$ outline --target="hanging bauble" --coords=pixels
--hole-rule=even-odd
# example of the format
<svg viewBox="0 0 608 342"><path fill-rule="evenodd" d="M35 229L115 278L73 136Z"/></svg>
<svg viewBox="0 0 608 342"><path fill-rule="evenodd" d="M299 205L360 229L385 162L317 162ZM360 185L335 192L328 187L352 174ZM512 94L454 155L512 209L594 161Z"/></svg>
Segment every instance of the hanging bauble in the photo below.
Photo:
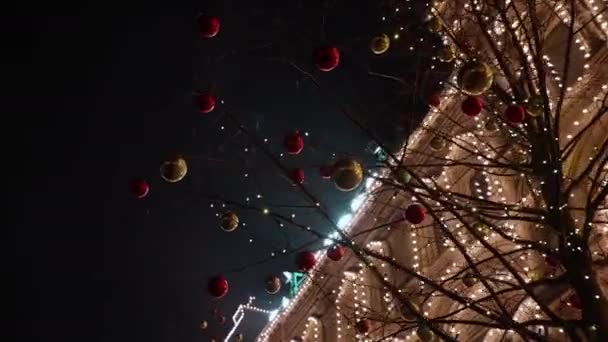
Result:
<svg viewBox="0 0 608 342"><path fill-rule="evenodd" d="M206 330L208 326L208 322L205 320L204 320L200 322L200 326L201 330Z"/></svg>
<svg viewBox="0 0 608 342"><path fill-rule="evenodd" d="M322 165L319 170L320 172L321 177L324 179L331 179L331 177L333 173L333 166L329 165Z"/></svg>
<svg viewBox="0 0 608 342"><path fill-rule="evenodd" d="M243 342L244 340L244 335L242 333L238 333L240 334L235 335L234 340L236 342Z"/></svg>
<svg viewBox="0 0 608 342"><path fill-rule="evenodd" d="M222 315L223 316L219 316L218 315L217 320L220 325L224 325L226 321L226 317Z"/></svg>
<svg viewBox="0 0 608 342"><path fill-rule="evenodd" d="M369 320L365 319L362 319L356 323L355 327L358 333L361 334L367 334L371 329L371 323Z"/></svg>
<svg viewBox="0 0 608 342"><path fill-rule="evenodd" d="M345 253L345 249L342 245L338 244L336 244L327 249L327 254L328 258L334 261L339 261L344 257Z"/></svg>
<svg viewBox="0 0 608 342"><path fill-rule="evenodd" d="M460 68L457 75L457 83L461 90L466 94L474 96L480 95L486 91L491 87L493 80L493 73L491 68L486 63L475 61L469 62Z"/></svg>
<svg viewBox="0 0 608 342"><path fill-rule="evenodd" d="M212 296L219 299L223 297L227 294L229 287L228 283L225 277L224 277L220 275L214 277L209 280L208 285L208 290L211 295Z"/></svg>
<svg viewBox="0 0 608 342"><path fill-rule="evenodd" d="M482 110L483 106L483 102L480 98L472 96L465 98L461 105L461 108L464 113L469 116L476 116L480 114Z"/></svg>
<svg viewBox="0 0 608 342"><path fill-rule="evenodd" d="M483 223L479 222L477 222L472 225L472 228L482 236L486 236L487 235L491 232L491 228L487 225Z"/></svg>
<svg viewBox="0 0 608 342"><path fill-rule="evenodd" d="M298 131L296 131L286 136L284 140L284 145L286 149L288 154L292 155L296 155L300 153L303 149L304 145L304 141L301 135Z"/></svg>
<svg viewBox="0 0 608 342"><path fill-rule="evenodd" d="M428 104L433 107L439 107L441 103L441 98L439 94L431 94L427 100L427 102Z"/></svg>
<svg viewBox="0 0 608 342"><path fill-rule="evenodd" d="M422 324L417 328L416 333L421 342L427 342L432 340L433 336L432 330L426 324Z"/></svg>
<svg viewBox="0 0 608 342"><path fill-rule="evenodd" d="M532 282L537 281L541 279L541 277L539 273L534 271L530 271L527 275L531 283Z"/></svg>
<svg viewBox="0 0 608 342"><path fill-rule="evenodd" d="M363 178L363 169L360 163L353 159L343 159L336 162L333 166L333 170L332 177L336 186L339 190L348 192L353 190L358 187L361 183Z"/></svg>
<svg viewBox="0 0 608 342"><path fill-rule="evenodd" d="M523 107L519 105L510 105L505 111L505 117L506 121L512 124L518 124L524 121L525 117L525 111Z"/></svg>
<svg viewBox="0 0 608 342"><path fill-rule="evenodd" d="M430 148L436 151L442 150L445 147L446 143L446 142L442 137L438 136L434 136L431 140L430 143Z"/></svg>
<svg viewBox="0 0 608 342"><path fill-rule="evenodd" d="M219 33L220 27L220 22L218 18L214 16L204 15L200 15L197 19L199 30L200 35L205 38L210 38L215 37Z"/></svg>
<svg viewBox="0 0 608 342"><path fill-rule="evenodd" d="M407 170L406 168L402 166L397 166L393 171L393 175L395 179L398 183L403 184L403 185L409 183L411 180L411 175Z"/></svg>
<svg viewBox="0 0 608 342"><path fill-rule="evenodd" d="M495 120L491 119L487 121L486 122L484 126L485 129L490 132L494 132L498 130L499 128L498 124Z"/></svg>
<svg viewBox="0 0 608 342"><path fill-rule="evenodd" d="M304 181L304 173L303 169L299 168L295 168L290 171L290 177L294 185L302 184Z"/></svg>
<svg viewBox="0 0 608 342"><path fill-rule="evenodd" d="M279 292L281 288L281 280L278 276L274 275L271 275L265 278L265 288L267 293L271 294L275 294Z"/></svg>
<svg viewBox="0 0 608 342"><path fill-rule="evenodd" d="M140 199L141 199L147 196L149 192L150 188L148 182L144 179L135 179L131 181L130 188L131 192L135 198Z"/></svg>
<svg viewBox="0 0 608 342"><path fill-rule="evenodd" d="M313 54L313 59L316 66L322 71L327 72L332 70L337 67L340 61L340 53L337 47L329 45L327 45L316 48Z"/></svg>
<svg viewBox="0 0 608 342"><path fill-rule="evenodd" d="M448 63L452 62L455 58L455 53L453 49L450 45L444 45L440 51L438 57L438 58L441 62Z"/></svg>
<svg viewBox="0 0 608 342"><path fill-rule="evenodd" d="M528 99L527 104L526 102L525 108L526 112L531 116L536 117L542 115L544 110L543 105L543 98L539 95L535 95Z"/></svg>
<svg viewBox="0 0 608 342"><path fill-rule="evenodd" d="M471 273L465 273L462 280L465 286L470 287L476 284L478 280L478 278Z"/></svg>
<svg viewBox="0 0 608 342"><path fill-rule="evenodd" d="M209 94L205 93L200 93L195 95L195 100L197 108L199 112L204 114L212 112L215 109L216 101L215 97Z"/></svg>
<svg viewBox="0 0 608 342"><path fill-rule="evenodd" d="M309 251L303 251L299 253L298 253L296 257L296 263L298 271L303 272L309 271L310 270L314 267L316 263L316 259L315 254Z"/></svg>
<svg viewBox="0 0 608 342"><path fill-rule="evenodd" d="M373 38L372 39L370 43L370 48L373 53L377 55L379 55L384 53L389 50L390 44L390 38L385 33L378 35Z"/></svg>
<svg viewBox="0 0 608 342"><path fill-rule="evenodd" d="M419 204L413 203L415 204L411 204L406 208L405 213L405 217L407 221L413 224L419 224L424 221L426 214L424 208Z"/></svg>
<svg viewBox="0 0 608 342"><path fill-rule="evenodd" d="M413 309L412 311L408 306L404 305L401 310L400 312L404 319L408 321L413 321L417 319L416 311L417 312L419 312L419 308L417 304L410 302L410 304Z"/></svg>
<svg viewBox="0 0 608 342"><path fill-rule="evenodd" d="M170 183L175 183L181 181L186 175L188 170L186 160L179 156L173 159L165 161L161 164L160 170L160 174L162 179Z"/></svg>
<svg viewBox="0 0 608 342"><path fill-rule="evenodd" d="M235 230L238 227L239 223L239 218L236 214L232 212L228 212L223 215L221 219L220 226L223 230L227 232L231 232Z"/></svg>
<svg viewBox="0 0 608 342"><path fill-rule="evenodd" d="M568 298L567 300L567 304L572 307L578 310L581 310L582 308L582 304L580 300L580 297L576 294L578 293L572 293Z"/></svg>
<svg viewBox="0 0 608 342"><path fill-rule="evenodd" d="M552 255L547 255L545 258L545 262L549 267L554 268L558 267L560 264L560 262L558 258Z"/></svg>
<svg viewBox="0 0 608 342"><path fill-rule="evenodd" d="M441 30L443 26L441 21L438 16L433 16L427 23L427 27L430 32L436 33L440 31L442 31Z"/></svg>

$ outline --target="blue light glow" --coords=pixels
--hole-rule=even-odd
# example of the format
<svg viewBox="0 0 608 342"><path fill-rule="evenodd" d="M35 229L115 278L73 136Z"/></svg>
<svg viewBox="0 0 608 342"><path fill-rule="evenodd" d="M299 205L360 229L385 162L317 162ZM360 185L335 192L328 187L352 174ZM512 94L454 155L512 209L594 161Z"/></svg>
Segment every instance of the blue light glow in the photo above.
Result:
<svg viewBox="0 0 608 342"><path fill-rule="evenodd" d="M352 218L352 214L345 214L338 220L337 225L340 229L344 229L350 222Z"/></svg>

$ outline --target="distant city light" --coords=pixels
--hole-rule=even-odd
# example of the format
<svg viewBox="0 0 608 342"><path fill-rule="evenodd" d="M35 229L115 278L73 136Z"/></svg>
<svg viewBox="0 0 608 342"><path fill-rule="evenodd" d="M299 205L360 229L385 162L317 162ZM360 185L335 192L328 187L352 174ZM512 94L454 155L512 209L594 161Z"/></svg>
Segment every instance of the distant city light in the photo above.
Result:
<svg viewBox="0 0 608 342"><path fill-rule="evenodd" d="M366 189L370 189L374 182L374 179L370 177L368 178L366 178L365 183L365 187Z"/></svg>
<svg viewBox="0 0 608 342"><path fill-rule="evenodd" d="M364 202L366 198L366 196L365 194L361 194L357 196L351 201L351 202L350 206L352 211L357 211L361 206Z"/></svg>
<svg viewBox="0 0 608 342"><path fill-rule="evenodd" d="M335 242L334 240L339 238L339 234L336 232L330 233L327 239L324 239L323 244L325 246L329 246L334 244Z"/></svg>
<svg viewBox="0 0 608 342"><path fill-rule="evenodd" d="M344 229L350 222L353 216L351 215L353 214L346 214L339 218L337 225L340 229Z"/></svg>
<svg viewBox="0 0 608 342"><path fill-rule="evenodd" d="M272 310L268 315L269 321L272 321L278 314L279 310L277 308L276 310Z"/></svg>

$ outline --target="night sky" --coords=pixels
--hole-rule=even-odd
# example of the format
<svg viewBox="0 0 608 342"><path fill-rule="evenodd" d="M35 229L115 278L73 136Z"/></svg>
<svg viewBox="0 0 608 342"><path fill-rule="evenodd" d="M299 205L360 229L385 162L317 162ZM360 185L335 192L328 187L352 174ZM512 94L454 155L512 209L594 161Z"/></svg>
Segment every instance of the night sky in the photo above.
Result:
<svg viewBox="0 0 608 342"><path fill-rule="evenodd" d="M416 124L425 108L422 91L434 85L421 74L418 87L411 79L422 59L408 51L408 28L386 57L372 56L367 45L373 35L396 26L380 21L385 9L375 1L267 1L237 1L165 2L136 4L132 2L25 5L17 8L19 25L11 28L25 38L9 41L13 50L26 53L14 65L31 62L20 78L25 87L18 89L11 114L22 129L18 143L23 182L19 182L15 251L17 282L18 341L206 341L212 336L222 336L231 326L230 315L250 295L257 296L256 305L268 309L278 308L281 295L265 295L263 276L293 269L293 255L285 255L255 266L243 267L268 258L271 252L289 251L314 239L309 234L283 229L269 219L245 212L238 214L246 226L227 234L218 227L218 203L211 209L206 194L242 202L249 196L253 205L291 204L304 205L309 203L251 141L226 120L225 110L231 109L255 136L269 139L268 149L278 156L284 136L295 129L311 133L301 156L280 158L289 167L303 167L306 173L306 184L336 221L345 212L354 193L341 193L319 176L318 166L339 157L355 156L372 168L374 157L364 150L371 139L346 120L338 108L340 103L391 146ZM335 71L321 74L313 68L310 55L315 47L330 41L342 50L342 62ZM189 175L179 184L163 183L158 174L159 163L177 152L189 158ZM191 94L211 88L225 103L206 116L195 112ZM223 28L215 39L200 40L194 18L202 12L219 16ZM208 277L224 273L230 282L230 293L222 301L212 300L205 290ZM327 225L313 209L276 209L322 231L329 231ZM142 201L132 198L128 185L132 177L145 177L151 184L151 194ZM250 342L268 319L250 312L241 331ZM291 60L320 79L321 91L294 69L275 59ZM407 85L368 75L370 70L408 78ZM224 327L216 323L209 312L216 307L229 319ZM208 331L199 330L200 320L209 320Z"/></svg>

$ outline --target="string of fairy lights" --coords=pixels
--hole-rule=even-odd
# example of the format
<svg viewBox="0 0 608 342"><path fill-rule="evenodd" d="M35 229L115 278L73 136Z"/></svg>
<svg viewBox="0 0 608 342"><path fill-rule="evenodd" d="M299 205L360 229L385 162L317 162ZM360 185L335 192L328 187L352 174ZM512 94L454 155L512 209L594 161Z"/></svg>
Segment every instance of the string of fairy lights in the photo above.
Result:
<svg viewBox="0 0 608 342"><path fill-rule="evenodd" d="M365 272L365 265L361 264L356 272L346 271L337 292L335 301L337 338L340 339L353 332L352 327L344 318L343 302L348 293L353 295L356 320L366 314L369 299L366 290L360 287L369 281L370 276ZM517 197L510 193L499 177L494 177L486 172L482 172L483 182L475 182L473 191L482 199L492 199L503 204L526 205L534 205L534 200L531 194ZM423 121L422 127L418 129L409 137L407 153L421 145L426 132L425 127L435 127L439 119L453 103L457 103L458 93L455 89L448 88L443 91L441 107L432 109ZM441 224L458 236L462 244L466 246L466 253L474 257L482 254L484 250L483 244L465 235L462 223L446 224L448 216L441 216ZM478 130L476 134L468 133L452 139L461 139L474 146L482 145L481 150L477 149L475 153L485 156L486 163L497 156L480 137L484 135L482 122L476 116L473 123ZM572 121L572 125L565 134L567 140L571 140L582 127L600 98L608 92L608 85L604 84L590 105L582 110L579 119ZM271 320L260 336L260 341L266 341L280 320L287 316L299 299L299 294L306 291L315 275L313 271L298 294L285 309ZM411 249L413 257L412 267L419 273L425 272L424 267L434 265L432 260L422 260L421 250L425 247L418 247L419 234L416 229L412 229L410 235ZM538 319L542 317L539 305L527 297L520 305L514 315L515 321L522 321L532 317ZM532 253L528 251L520 253L518 258L524 265L520 269L528 282L537 276L531 263ZM321 321L311 316L306 323L303 335L307 341L317 341ZM437 279L443 281L455 274L460 273L469 267L466 262L452 261L443 273L437 273ZM574 84L567 87L566 91L575 95L585 87L580 85L591 76L590 65L587 61L583 66L583 74L577 77ZM597 12L601 10L592 0L586 0L594 19L608 38L608 25L602 15ZM344 227L345 232L350 231L369 207L371 201L367 197ZM444 169L435 181L448 191L457 183L458 179L451 180L451 170ZM543 59L557 88L562 88L564 84L549 56L543 55ZM575 41L585 60L592 57L592 50L580 31ZM464 290L472 301L487 294L482 285L478 283ZM433 319L433 308L441 307L434 301L440 297L432 295L424 305L423 313L427 318ZM506 234L514 239L519 238L518 226L511 222L506 222L499 226ZM570 20L568 12L562 4L557 4L556 9L563 24L568 24ZM488 329L487 337L501 337L514 332L498 329ZM493 34L497 39L506 31L503 24L495 20ZM509 273L496 273L496 279L503 281L514 281L514 276ZM501 238L492 230L484 239L496 244ZM390 293L386 292L382 298L389 304L389 311L394 309L393 300ZM453 258L456 249L449 241L443 243L452 254L448 257ZM503 248L505 251L524 248L523 246L512 244ZM448 330L457 337L462 332L459 328L452 326ZM370 192L381 186L380 182L371 181ZM520 36L520 43L526 53L530 50L527 44ZM450 145L447 149L453 154L462 152ZM366 341L365 335L355 334L358 341ZM366 246L371 249L382 242L371 242ZM596 225L602 228L604 233L608 231L608 224ZM408 340L415 337L415 332L411 331L405 338ZM517 152L526 157L529 151L522 149ZM322 267L324 258L321 254L317 267ZM529 68L535 68L532 59L528 57ZM392 39L399 39L399 34L395 33ZM456 59L456 68L462 63ZM424 283L419 282L420 289L424 288ZM563 333L563 329L557 327L556 331ZM480 5L479 1L473 1L473 5ZM536 224L535 228L542 228L542 225ZM497 40L499 46L505 43ZM449 44L445 36L444 44ZM537 188L531 192L541 192ZM504 125L502 129L510 129ZM417 201L414 196L411 201ZM521 35L519 29L516 34ZM538 329L550 329L544 327ZM383 268L387 265L381 264Z"/></svg>
<svg viewBox="0 0 608 342"><path fill-rule="evenodd" d="M580 38L575 39L575 43L579 44L579 50L583 51L585 58L589 58L591 55L587 48L584 44L584 40ZM533 316L537 318L539 317L539 313L537 312L541 309L536 305L527 305L526 308L529 309L535 309L530 314L524 316ZM451 273L455 271L450 268L446 268L446 276L442 276L441 279L443 280ZM556 82L561 82L560 78L555 75L559 74L554 70L552 70L552 73ZM447 183L448 179L445 170L442 174L443 178L442 180ZM548 66L552 67L549 61L549 58L545 56L545 60ZM491 330L488 336L492 336L495 332L495 330ZM577 79L579 82L583 80L583 76L579 76ZM480 294L484 293L481 288L476 291ZM504 196L499 199L504 203L506 199ZM589 65L585 64L583 69L589 69ZM476 189L476 192L480 193L484 191L480 189ZM568 134L567 138L571 140L572 134ZM524 266L524 271L528 272L529 268ZM585 109L582 114L587 114L589 111ZM498 187L499 192L503 191L502 187ZM475 299L475 294L472 294L470 298ZM572 91L572 87L568 87L568 91ZM511 278L510 274L506 274L507 278ZM489 192L487 192L488 197L489 196L493 195ZM457 267L456 263L453 263L452 266ZM562 84L558 84L559 88L563 86ZM577 123L574 125L578 126L578 121L574 121ZM499 184L497 180L495 180L495 184ZM429 302L427 306L431 306L431 302ZM490 186L487 190L492 190ZM518 319L520 318L521 314L519 314ZM449 189L449 185L445 187ZM488 159L492 157L489 155ZM529 299L526 303L530 302ZM425 311L425 316L427 313ZM451 250L453 251L453 247Z"/></svg>
<svg viewBox="0 0 608 342"><path fill-rule="evenodd" d="M319 341L319 339L322 335L322 331L319 331L322 329L322 325L319 319L313 316L309 316L305 324L304 331L302 334L302 339L305 341Z"/></svg>

